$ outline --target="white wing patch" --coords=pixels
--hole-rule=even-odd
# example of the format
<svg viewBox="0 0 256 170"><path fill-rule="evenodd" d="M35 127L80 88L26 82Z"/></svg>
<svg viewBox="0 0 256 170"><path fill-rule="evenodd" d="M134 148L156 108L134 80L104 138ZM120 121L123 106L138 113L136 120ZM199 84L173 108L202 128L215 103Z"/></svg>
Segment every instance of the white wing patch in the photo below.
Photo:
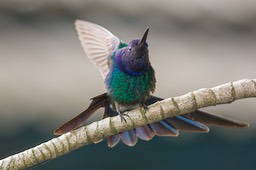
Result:
<svg viewBox="0 0 256 170"><path fill-rule="evenodd" d="M85 21L80 20L76 20L75 22L75 26L78 33L81 44L87 56L98 68L100 72L103 79L105 79L109 72L109 68L107 63L108 59L108 57L112 55L112 54L120 44L120 40L110 32L104 28L96 24Z"/></svg>

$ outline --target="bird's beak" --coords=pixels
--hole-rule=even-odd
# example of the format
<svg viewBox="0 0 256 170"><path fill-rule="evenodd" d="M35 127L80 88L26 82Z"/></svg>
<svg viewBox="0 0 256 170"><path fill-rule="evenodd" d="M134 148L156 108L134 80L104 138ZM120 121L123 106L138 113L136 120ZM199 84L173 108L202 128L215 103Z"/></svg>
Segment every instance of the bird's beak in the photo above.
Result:
<svg viewBox="0 0 256 170"><path fill-rule="evenodd" d="M139 44L141 46L146 44L146 41L149 30L149 28L148 26L143 35L143 36L140 41Z"/></svg>

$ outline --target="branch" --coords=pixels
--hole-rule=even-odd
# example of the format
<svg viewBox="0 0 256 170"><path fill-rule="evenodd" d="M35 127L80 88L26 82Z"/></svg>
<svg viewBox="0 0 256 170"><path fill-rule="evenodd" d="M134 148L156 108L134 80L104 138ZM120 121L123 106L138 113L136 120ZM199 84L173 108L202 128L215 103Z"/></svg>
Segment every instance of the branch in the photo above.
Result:
<svg viewBox="0 0 256 170"><path fill-rule="evenodd" d="M73 131L65 134L57 138L54 138L33 148L26 150L22 152L8 157L4 159L0 160L0 170L15 169L23 169L28 168L51 159L53 159L63 155L88 144L99 141L108 136L114 135L124 131L130 130L136 127L145 125L153 122L157 122L168 117L171 117L192 112L201 108L222 104L226 104L243 98L256 97L256 79L246 79L228 83L212 88L205 88L194 91L181 96L166 99L152 104L146 112L140 108L127 112L129 115L127 122L121 121L119 116L105 118L104 120L97 121Z"/></svg>

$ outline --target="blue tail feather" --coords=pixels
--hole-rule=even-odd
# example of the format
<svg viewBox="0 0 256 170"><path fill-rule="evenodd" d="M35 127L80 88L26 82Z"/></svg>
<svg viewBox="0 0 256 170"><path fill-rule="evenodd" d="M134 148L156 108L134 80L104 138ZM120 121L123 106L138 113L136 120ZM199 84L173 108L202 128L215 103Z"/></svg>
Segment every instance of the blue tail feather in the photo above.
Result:
<svg viewBox="0 0 256 170"><path fill-rule="evenodd" d="M154 136L154 132L152 131L148 125L144 126L138 127L135 129L136 134L140 139L145 140L147 141L152 139Z"/></svg>
<svg viewBox="0 0 256 170"><path fill-rule="evenodd" d="M176 116L176 118L183 121L183 123L184 121L183 126L185 122L186 123L193 126L190 126L192 127L185 129L187 128L182 129L181 127L180 130L190 131L197 132L208 132L209 130L210 129L206 126L200 123L187 118L182 116ZM180 125L182 124L181 122Z"/></svg>
<svg viewBox="0 0 256 170"><path fill-rule="evenodd" d="M184 131L197 132L208 132L209 128L204 125L198 122L194 121L182 116L175 116L177 117L167 118L163 120L175 127L176 129Z"/></svg>
<svg viewBox="0 0 256 170"><path fill-rule="evenodd" d="M115 145L119 143L121 137L120 134L116 134L118 135L115 135L107 137L108 148L109 147L114 147Z"/></svg>
<svg viewBox="0 0 256 170"><path fill-rule="evenodd" d="M170 125L165 122L161 121L160 122L149 124L150 127L156 135L161 136L178 136L178 131Z"/></svg>
<svg viewBox="0 0 256 170"><path fill-rule="evenodd" d="M121 138L122 142L129 146L133 146L137 143L138 139L138 137L136 135L135 130L128 130L130 131L126 131L122 133L121 134Z"/></svg>

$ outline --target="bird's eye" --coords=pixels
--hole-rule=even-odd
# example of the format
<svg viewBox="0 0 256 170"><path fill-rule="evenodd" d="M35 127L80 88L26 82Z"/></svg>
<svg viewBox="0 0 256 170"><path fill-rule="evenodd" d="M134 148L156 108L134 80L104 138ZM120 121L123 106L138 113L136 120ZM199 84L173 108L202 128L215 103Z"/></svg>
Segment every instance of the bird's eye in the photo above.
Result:
<svg viewBox="0 0 256 170"><path fill-rule="evenodd" d="M131 51L131 47L128 47L128 51Z"/></svg>

